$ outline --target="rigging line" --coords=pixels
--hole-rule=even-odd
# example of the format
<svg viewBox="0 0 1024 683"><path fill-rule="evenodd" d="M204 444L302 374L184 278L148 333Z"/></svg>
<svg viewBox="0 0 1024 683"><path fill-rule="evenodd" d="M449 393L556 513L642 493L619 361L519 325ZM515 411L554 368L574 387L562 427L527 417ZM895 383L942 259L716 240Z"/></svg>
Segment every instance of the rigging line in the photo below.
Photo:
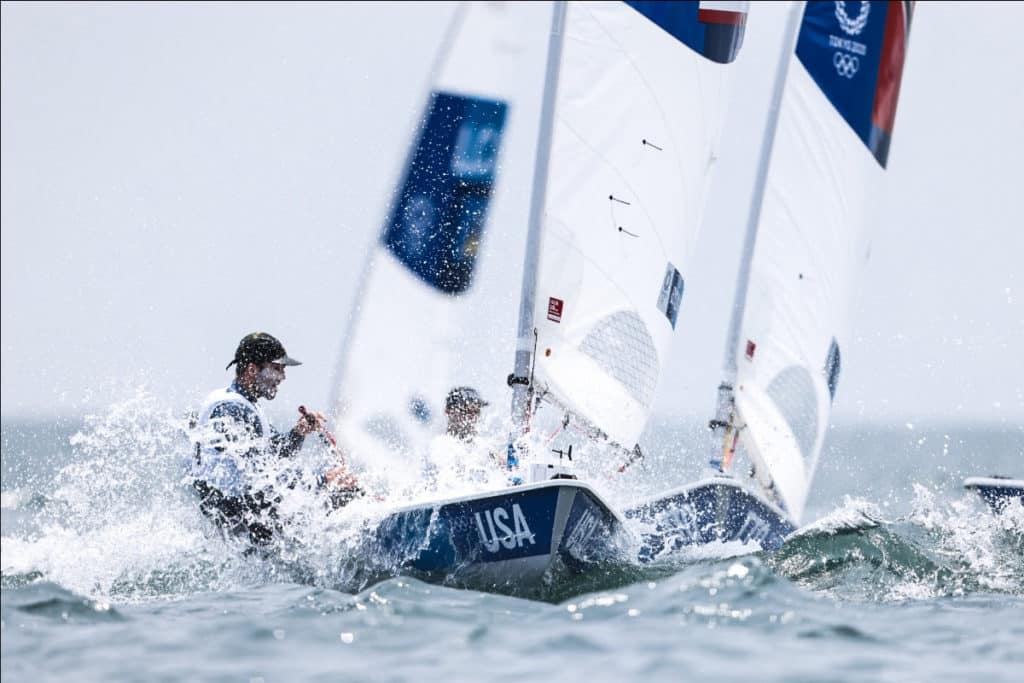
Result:
<svg viewBox="0 0 1024 683"><path fill-rule="evenodd" d="M527 381L527 402L525 426L527 433L530 429L533 415L535 411L534 402L534 398L536 394L534 384L538 339L538 329L534 327L533 332L534 336L534 340L529 377Z"/></svg>
<svg viewBox="0 0 1024 683"><path fill-rule="evenodd" d="M544 443L545 449L563 429L563 425L559 425L554 432L552 432Z"/></svg>

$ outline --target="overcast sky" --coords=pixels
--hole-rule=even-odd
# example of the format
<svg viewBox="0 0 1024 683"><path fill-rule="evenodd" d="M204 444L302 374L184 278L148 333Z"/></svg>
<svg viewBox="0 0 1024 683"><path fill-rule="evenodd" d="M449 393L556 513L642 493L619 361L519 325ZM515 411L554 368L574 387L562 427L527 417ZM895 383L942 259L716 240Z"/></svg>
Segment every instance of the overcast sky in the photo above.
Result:
<svg viewBox="0 0 1024 683"><path fill-rule="evenodd" d="M2 412L5 417L98 411L144 384L171 407L185 406L229 378L223 369L241 335L260 328L276 334L305 365L292 370L277 403L324 405L361 262L377 235L428 87L427 70L452 11L448 3L270 5L3 4L2 17ZM853 323L856 335L843 351L843 374L835 401L837 420L983 419L1024 424L1024 221L1020 207L1024 174L1024 50L1018 36L1024 17L1022 3L917 3L889 163L889 183ZM784 11L757 2L752 8L714 193L681 313L678 342L658 399L658 414L704 420L713 406L751 177L749 150L757 146ZM246 273L241 263L274 263L277 276L260 278Z"/></svg>

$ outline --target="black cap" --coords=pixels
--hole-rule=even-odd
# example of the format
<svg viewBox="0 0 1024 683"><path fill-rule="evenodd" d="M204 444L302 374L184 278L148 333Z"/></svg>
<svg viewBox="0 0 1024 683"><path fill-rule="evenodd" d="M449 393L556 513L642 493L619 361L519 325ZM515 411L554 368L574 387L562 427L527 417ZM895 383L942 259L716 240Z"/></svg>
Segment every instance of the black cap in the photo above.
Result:
<svg viewBox="0 0 1024 683"><path fill-rule="evenodd" d="M474 405L481 407L489 405L480 395L476 390L471 387L465 386L453 388L446 397L445 407L446 411L452 410L453 408Z"/></svg>
<svg viewBox="0 0 1024 683"><path fill-rule="evenodd" d="M234 358L226 367L226 369L237 363L240 366L252 363L259 364L273 362L288 366L300 365L300 362L287 356L286 352L281 342L271 335L263 332L256 332L246 336L240 341L235 353Z"/></svg>

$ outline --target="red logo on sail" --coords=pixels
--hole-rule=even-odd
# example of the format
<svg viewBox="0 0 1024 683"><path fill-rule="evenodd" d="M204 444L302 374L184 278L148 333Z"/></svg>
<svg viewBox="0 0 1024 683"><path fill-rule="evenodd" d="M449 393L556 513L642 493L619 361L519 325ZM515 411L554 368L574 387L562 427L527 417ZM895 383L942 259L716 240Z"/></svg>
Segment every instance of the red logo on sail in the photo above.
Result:
<svg viewBox="0 0 1024 683"><path fill-rule="evenodd" d="M562 315L564 303L563 300L552 297L549 298L547 319L556 323L560 323Z"/></svg>
<svg viewBox="0 0 1024 683"><path fill-rule="evenodd" d="M755 353L756 347L756 343L751 340L747 340L745 354L747 359L752 361Z"/></svg>

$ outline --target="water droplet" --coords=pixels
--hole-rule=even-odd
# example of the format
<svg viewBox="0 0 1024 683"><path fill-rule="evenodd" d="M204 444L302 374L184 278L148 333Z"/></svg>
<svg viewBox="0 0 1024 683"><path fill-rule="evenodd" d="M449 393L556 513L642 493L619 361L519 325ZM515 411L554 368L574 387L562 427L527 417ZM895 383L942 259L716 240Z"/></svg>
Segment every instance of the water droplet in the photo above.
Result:
<svg viewBox="0 0 1024 683"><path fill-rule="evenodd" d="M727 571L727 576L739 578L743 578L749 573L749 569L744 565L740 563L735 563L729 567Z"/></svg>

